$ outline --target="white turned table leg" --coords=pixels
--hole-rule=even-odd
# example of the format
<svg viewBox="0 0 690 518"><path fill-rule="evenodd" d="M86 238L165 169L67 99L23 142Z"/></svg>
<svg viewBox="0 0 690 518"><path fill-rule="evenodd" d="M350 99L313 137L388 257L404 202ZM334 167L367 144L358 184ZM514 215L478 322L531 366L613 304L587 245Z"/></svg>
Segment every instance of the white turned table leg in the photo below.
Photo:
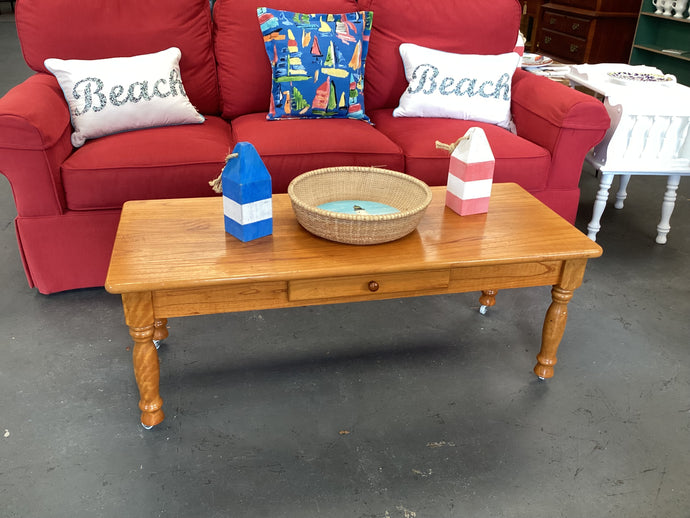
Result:
<svg viewBox="0 0 690 518"><path fill-rule="evenodd" d="M657 228L657 232L656 243L661 244L665 244L667 241L667 235L670 230L670 218L674 209L677 195L676 191L679 185L680 175L676 174L677 175L669 175L666 190L664 194L661 212L661 218Z"/></svg>
<svg viewBox="0 0 690 518"><path fill-rule="evenodd" d="M600 229L600 220L606 206L609 194L609 190L611 186L614 174L610 173L602 173L602 175L593 208L593 213L592 218L587 227L588 231L588 237L594 241L596 241L596 235Z"/></svg>
<svg viewBox="0 0 690 518"><path fill-rule="evenodd" d="M632 175L628 174L626 175L621 175L619 188L616 195L616 201L614 205L615 209L622 209L624 206L624 202L627 197L627 187Z"/></svg>

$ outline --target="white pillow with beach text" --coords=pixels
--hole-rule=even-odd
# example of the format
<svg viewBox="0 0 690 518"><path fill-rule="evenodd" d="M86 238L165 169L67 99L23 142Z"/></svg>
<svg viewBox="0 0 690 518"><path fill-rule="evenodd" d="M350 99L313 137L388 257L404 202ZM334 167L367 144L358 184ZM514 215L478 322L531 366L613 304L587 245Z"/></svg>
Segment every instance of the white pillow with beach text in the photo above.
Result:
<svg viewBox="0 0 690 518"><path fill-rule="evenodd" d="M120 132L152 127L193 123L201 123L205 120L189 101L181 79L179 64L181 52L178 48L172 47L160 52L130 57L121 57L93 60L66 60L51 58L45 60L44 65L57 79L69 106L71 119L74 130L71 139L73 146L80 147L86 140Z"/></svg>
<svg viewBox="0 0 690 518"><path fill-rule="evenodd" d="M404 43L399 48L409 85L401 97L398 107L392 112L395 117L434 117L470 120L494 124L509 129L511 122L511 84L513 75L520 62L520 56L514 52L497 55L456 54L422 47L414 44Z"/></svg>

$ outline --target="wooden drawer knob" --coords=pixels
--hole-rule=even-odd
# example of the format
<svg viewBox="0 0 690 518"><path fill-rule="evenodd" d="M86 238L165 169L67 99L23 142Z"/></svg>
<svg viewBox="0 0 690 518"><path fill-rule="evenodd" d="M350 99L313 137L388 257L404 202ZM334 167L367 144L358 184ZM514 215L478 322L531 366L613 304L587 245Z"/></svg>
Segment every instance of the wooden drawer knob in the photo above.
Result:
<svg viewBox="0 0 690 518"><path fill-rule="evenodd" d="M368 283L368 287L371 292L376 292L379 288L379 283L373 280Z"/></svg>

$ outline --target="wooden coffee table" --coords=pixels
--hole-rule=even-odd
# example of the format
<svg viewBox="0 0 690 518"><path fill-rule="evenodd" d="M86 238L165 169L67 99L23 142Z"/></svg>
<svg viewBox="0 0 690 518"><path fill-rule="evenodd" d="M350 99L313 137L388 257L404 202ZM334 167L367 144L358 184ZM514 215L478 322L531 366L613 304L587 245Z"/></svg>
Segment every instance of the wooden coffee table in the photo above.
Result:
<svg viewBox="0 0 690 518"><path fill-rule="evenodd" d="M599 246L516 184L494 184L488 213L462 217L445 207L445 187L433 188L433 200L416 231L395 242L371 246L345 245L324 240L307 232L297 223L287 194L273 196L274 234L244 244L224 231L222 197L127 202L123 209L105 287L110 292L122 295L125 318L134 342L133 355L134 372L140 393L141 423L148 428L164 420L159 389L159 363L156 344L167 335L167 318L206 314L474 291L482 291L481 305L492 306L498 289L552 285L552 301L546 313L535 373L541 378L552 378L557 349L565 329L568 303L581 283L588 259L602 254Z"/></svg>

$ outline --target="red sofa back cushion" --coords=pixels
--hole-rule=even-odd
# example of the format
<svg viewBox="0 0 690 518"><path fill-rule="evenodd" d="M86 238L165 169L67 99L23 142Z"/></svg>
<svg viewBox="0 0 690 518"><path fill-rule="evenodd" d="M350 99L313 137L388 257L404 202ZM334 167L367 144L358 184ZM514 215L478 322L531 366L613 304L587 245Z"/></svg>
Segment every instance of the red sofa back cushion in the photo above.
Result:
<svg viewBox="0 0 690 518"><path fill-rule="evenodd" d="M400 43L411 43L438 50L466 54L499 54L512 51L515 46L520 24L521 8L518 0L445 0L439 3L431 0L402 2L398 0L359 0L359 9L373 11L373 23L365 74L365 105L367 110L396 107L407 84L399 48Z"/></svg>
<svg viewBox="0 0 690 518"><path fill-rule="evenodd" d="M221 96L222 117L230 119L247 114L268 111L271 91L271 69L265 48L257 16L257 8L262 7L306 13L329 13L336 14L363 10L356 0L219 0L215 3L213 12L214 24L214 42Z"/></svg>
<svg viewBox="0 0 690 518"><path fill-rule="evenodd" d="M17 3L15 17L17 30L25 60L31 69L47 73L43 63L46 58L77 59L96 59L153 53L174 46L180 48L182 55L180 65L182 80L190 100L200 112L207 114L219 113L219 97L212 43L212 23L209 0L123 0L98 2L98 10L94 9L94 0L25 0Z"/></svg>

